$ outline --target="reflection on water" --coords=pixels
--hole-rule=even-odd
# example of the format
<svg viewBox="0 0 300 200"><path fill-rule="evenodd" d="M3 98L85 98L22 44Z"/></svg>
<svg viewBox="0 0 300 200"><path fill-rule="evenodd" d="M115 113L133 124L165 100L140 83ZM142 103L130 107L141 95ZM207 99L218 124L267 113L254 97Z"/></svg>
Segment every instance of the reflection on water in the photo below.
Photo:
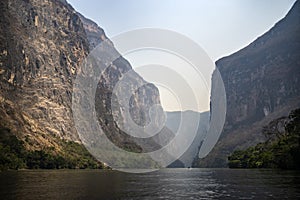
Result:
<svg viewBox="0 0 300 200"><path fill-rule="evenodd" d="M143 199L211 199L300 199L300 173L293 171L253 170L210 169L167 169L159 171L145 174L129 174L113 171L84 170L18 171L0 172L0 199L100 199L134 199L138 200Z"/></svg>

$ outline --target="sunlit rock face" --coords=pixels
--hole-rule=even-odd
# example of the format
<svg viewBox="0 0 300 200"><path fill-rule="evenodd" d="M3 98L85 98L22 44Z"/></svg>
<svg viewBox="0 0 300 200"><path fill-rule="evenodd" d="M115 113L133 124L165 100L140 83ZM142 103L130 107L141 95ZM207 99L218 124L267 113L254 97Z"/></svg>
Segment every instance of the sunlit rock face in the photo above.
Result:
<svg viewBox="0 0 300 200"><path fill-rule="evenodd" d="M0 86L0 128L8 128L14 134L25 141L31 141L27 148L37 149L43 146L57 146L52 138L58 138L80 142L74 123L72 115L72 94L74 80L80 71L80 64L95 47L107 38L103 30L90 20L86 19L72 8L65 0L50 0L46 1L34 0L2 0L0 4ZM144 150L141 146L142 142L136 141L121 131L113 121L113 116L110 106L113 87L125 73L131 70L131 66L124 58L120 57L111 64L99 81L96 97L96 110L99 122L108 135L120 146L139 151ZM148 109L153 105L160 104L159 93L155 85L146 83L136 72L132 78L141 82L145 85L133 94L131 101L131 116L138 124L143 125L149 123ZM145 145L156 144L161 137L151 140L156 142ZM116 115L125 118L120 110ZM167 131L167 137L172 135L171 131Z"/></svg>
<svg viewBox="0 0 300 200"><path fill-rule="evenodd" d="M52 146L51 136L77 141L79 139L74 126L71 109L72 89L72 84L79 68L79 64L89 52L89 44L83 27L81 21L71 6L60 1L48 1L30 0L26 1L16 0L5 0L0 2L1 15L0 20L0 50L1 54L0 61L0 85L1 89L0 93L1 99L0 115L1 127L9 128L13 133L18 134L20 138L26 137L30 142L33 149L43 145Z"/></svg>
<svg viewBox="0 0 300 200"><path fill-rule="evenodd" d="M235 149L243 149L264 140L263 135L260 133L263 126L267 125L269 121L288 114L292 110L300 106L300 64L299 60L300 56L300 3L298 0L285 18L280 21L270 30L243 49L229 56L218 60L216 64L222 76L225 87L227 99L227 112L225 126L220 140L212 152L204 159L200 162L201 166L220 167L226 166L226 160L228 155ZM214 101L210 104L214 107Z"/></svg>

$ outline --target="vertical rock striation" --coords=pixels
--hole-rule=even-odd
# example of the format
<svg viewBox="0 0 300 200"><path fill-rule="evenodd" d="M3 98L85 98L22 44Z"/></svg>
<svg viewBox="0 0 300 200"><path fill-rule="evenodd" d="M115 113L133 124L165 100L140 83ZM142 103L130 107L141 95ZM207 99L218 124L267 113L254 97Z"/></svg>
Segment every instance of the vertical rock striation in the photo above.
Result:
<svg viewBox="0 0 300 200"><path fill-rule="evenodd" d="M9 128L13 133L17 134L21 138L30 140L30 148L38 148L44 145L48 146L52 146L51 137L57 137L69 140L78 141L78 136L76 132L72 118L71 106L72 90L72 82L76 75L79 64L89 52L89 44L83 27L80 19L71 6L62 1L56 0L43 1L35 0L26 1L18 0L5 0L0 3L1 14L0 19L0 72L0 85L1 89L0 93L1 99L0 109L1 127Z"/></svg>

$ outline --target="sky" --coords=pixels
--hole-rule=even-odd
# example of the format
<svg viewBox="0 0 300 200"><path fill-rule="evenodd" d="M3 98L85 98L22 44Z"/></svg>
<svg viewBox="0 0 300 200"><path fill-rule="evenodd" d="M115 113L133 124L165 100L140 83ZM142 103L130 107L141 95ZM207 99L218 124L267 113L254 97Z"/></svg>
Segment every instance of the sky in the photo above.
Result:
<svg viewBox="0 0 300 200"><path fill-rule="evenodd" d="M103 28L107 36L111 38L121 33L140 28L158 28L170 30L184 35L191 39L200 46L201 46L213 62L225 56L229 55L246 46L271 28L277 22L285 16L296 0L67 0L80 13L96 22L99 26ZM166 110L193 110L204 111L209 109L209 93L198 87L204 84L203 80L199 80L197 84L191 85L195 90L199 90L199 104L203 105L198 108L178 107L178 102L175 104L176 95L172 97L171 92L157 85L161 94L161 99L163 106ZM138 57L143 57L140 52L133 56L125 56L132 64L134 69L142 63L134 60Z"/></svg>

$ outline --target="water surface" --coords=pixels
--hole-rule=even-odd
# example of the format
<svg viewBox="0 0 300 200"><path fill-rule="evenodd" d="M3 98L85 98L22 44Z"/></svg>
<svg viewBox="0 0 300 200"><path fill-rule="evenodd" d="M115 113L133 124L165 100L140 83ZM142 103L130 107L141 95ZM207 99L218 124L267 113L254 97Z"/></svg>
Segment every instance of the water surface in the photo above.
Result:
<svg viewBox="0 0 300 200"><path fill-rule="evenodd" d="M0 173L0 199L61 199L65 200L70 199L123 199L127 200L131 199L136 200L149 199L181 199L185 200L202 199L300 199L300 173L295 171L263 170L235 169L166 169L158 171L144 174L130 174L114 171L90 170L56 170L24 171L9 171Z"/></svg>

